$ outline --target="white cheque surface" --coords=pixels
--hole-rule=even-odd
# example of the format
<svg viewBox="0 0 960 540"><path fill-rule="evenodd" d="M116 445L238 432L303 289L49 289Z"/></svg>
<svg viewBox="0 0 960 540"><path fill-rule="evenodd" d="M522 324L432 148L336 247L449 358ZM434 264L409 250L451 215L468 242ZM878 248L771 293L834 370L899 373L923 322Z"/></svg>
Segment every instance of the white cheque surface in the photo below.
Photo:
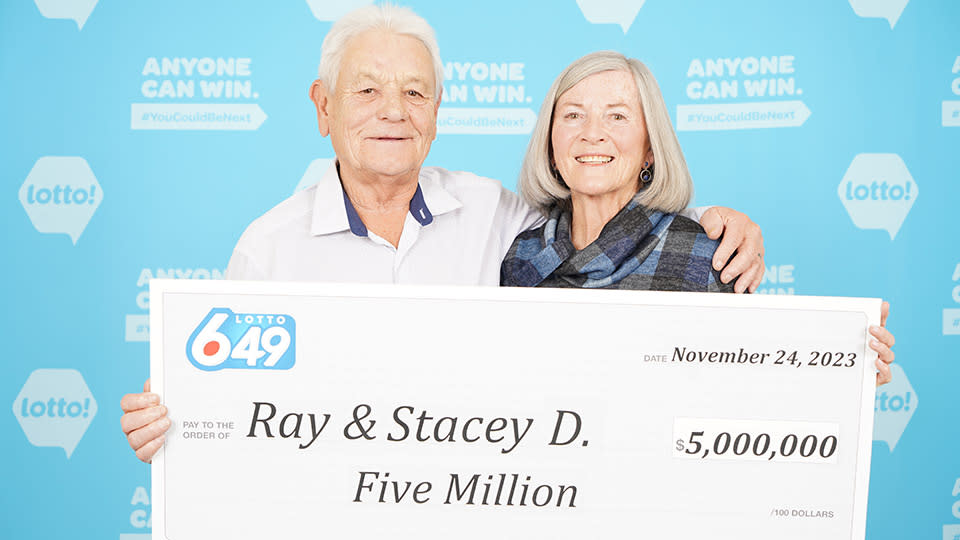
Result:
<svg viewBox="0 0 960 540"><path fill-rule="evenodd" d="M161 539L442 538L479 538L864 539L874 397L874 354L867 346L867 325L879 323L879 299L754 297L714 294L487 288L445 288L155 280L151 282L151 378L173 421L165 447L153 461L153 534Z"/></svg>

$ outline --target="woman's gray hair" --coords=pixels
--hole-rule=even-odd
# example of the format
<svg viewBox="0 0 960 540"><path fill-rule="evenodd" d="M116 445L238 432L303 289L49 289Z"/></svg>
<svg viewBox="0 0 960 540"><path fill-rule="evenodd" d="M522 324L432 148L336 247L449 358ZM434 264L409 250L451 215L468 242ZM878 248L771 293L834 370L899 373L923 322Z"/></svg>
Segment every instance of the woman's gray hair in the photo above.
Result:
<svg viewBox="0 0 960 540"><path fill-rule="evenodd" d="M642 62L613 51L599 51L584 56L570 64L555 80L544 99L521 169L519 180L520 193L527 203L543 212L555 205L570 198L570 192L555 169L551 138L555 107L561 95L578 83L591 75L606 71L624 71L633 75L638 90L654 160L652 183L642 191L639 202L649 208L666 212L678 212L688 205L693 195L693 184L684 158L658 85L653 75Z"/></svg>
<svg viewBox="0 0 960 540"><path fill-rule="evenodd" d="M321 58L318 70L318 77L331 92L335 90L336 82L345 48L350 39L370 30L384 30L395 34L408 36L419 40L428 50L434 66L436 100L440 100L444 72L434 31L427 21L408 8L385 3L381 5L368 5L350 12L339 19L332 26L322 44Z"/></svg>

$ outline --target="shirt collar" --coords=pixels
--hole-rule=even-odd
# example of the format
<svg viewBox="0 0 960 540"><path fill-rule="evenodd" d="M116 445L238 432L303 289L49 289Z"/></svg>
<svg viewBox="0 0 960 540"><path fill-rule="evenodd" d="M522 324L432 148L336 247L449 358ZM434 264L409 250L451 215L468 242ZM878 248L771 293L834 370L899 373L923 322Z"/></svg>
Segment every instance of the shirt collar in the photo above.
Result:
<svg viewBox="0 0 960 540"><path fill-rule="evenodd" d="M317 183L315 188L311 234L317 236L350 230L356 236L367 237L368 231L342 187L337 164L335 160ZM410 214L423 228L433 222L434 217L460 208L462 204L441 185L436 169L421 169L417 189L410 203Z"/></svg>

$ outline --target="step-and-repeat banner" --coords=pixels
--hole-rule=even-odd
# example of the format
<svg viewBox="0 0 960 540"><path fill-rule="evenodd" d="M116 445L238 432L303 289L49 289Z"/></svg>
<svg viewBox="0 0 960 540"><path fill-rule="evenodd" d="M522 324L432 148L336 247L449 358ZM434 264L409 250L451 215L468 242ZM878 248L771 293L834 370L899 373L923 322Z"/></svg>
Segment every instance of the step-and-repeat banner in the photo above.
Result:
<svg viewBox="0 0 960 540"><path fill-rule="evenodd" d="M889 325L897 338L894 382L878 390L868 520L869 539L960 539L960 249L956 213L960 208L960 4L953 0L742 1L592 0L448 2L411 0L409 4L436 28L446 74L437 138L426 164L475 172L513 186L540 101L555 76L571 61L594 50L613 49L645 61L658 79L696 184L698 205L721 204L744 211L764 229L768 266L760 293L883 297L893 304ZM129 451L119 425L121 395L139 390L148 374L148 281L153 278L220 279L238 236L254 218L316 179L334 156L328 139L320 138L308 93L330 23L365 0L218 1L12 0L0 3L0 218L10 251L2 264L4 376L0 381L0 398L11 406L0 418L1 538L146 540L151 532L150 470Z"/></svg>

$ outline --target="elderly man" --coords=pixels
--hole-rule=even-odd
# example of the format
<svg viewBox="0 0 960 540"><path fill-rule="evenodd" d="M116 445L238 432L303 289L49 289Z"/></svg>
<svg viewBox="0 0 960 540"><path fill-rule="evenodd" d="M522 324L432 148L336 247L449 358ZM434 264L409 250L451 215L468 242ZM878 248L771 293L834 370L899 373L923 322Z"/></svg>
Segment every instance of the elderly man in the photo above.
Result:
<svg viewBox="0 0 960 540"><path fill-rule="evenodd" d="M284 201L251 224L236 245L226 273L229 279L323 281L427 284L498 285L500 262L516 236L543 218L495 181L460 172L422 167L437 132L436 118L441 99L442 66L432 28L410 10L387 5L365 7L350 13L335 23L324 40L318 78L309 90L322 136L330 136L337 160L318 183ZM701 223L714 238L725 229L724 242L717 251L715 265L719 270L735 249L738 254L721 276L727 283L739 274L737 292L757 287L763 274L762 241L758 228L740 212L715 207L704 214ZM142 393L123 396L122 428L140 460L149 461L162 444L170 423L157 395L149 393L149 380Z"/></svg>

